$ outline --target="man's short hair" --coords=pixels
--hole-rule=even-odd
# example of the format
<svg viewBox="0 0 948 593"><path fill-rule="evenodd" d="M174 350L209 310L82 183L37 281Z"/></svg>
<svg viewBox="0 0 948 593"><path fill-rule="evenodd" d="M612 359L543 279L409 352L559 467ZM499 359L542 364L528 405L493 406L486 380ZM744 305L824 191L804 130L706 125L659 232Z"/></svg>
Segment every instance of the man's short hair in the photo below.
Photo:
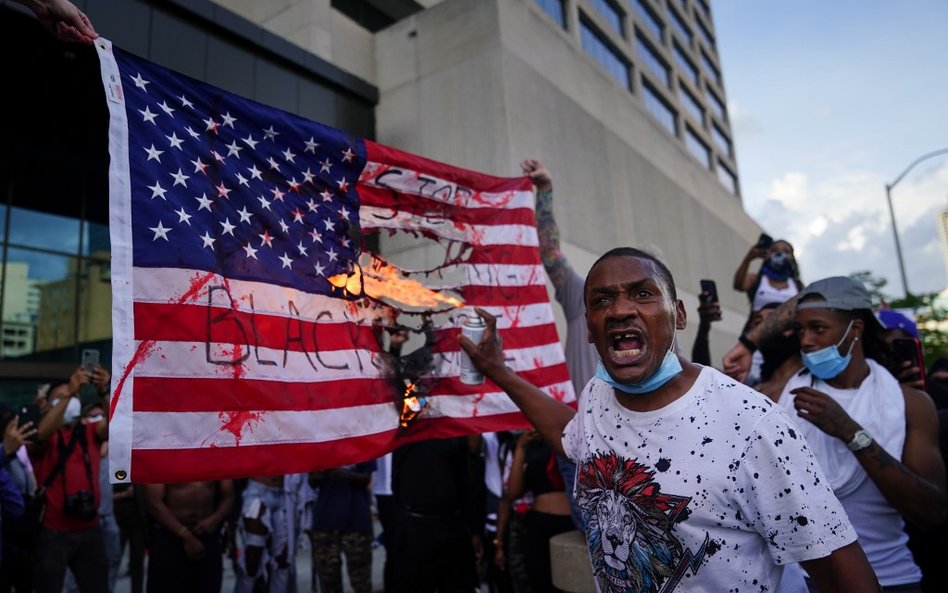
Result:
<svg viewBox="0 0 948 593"><path fill-rule="evenodd" d="M46 400L51 401L52 396L53 392L61 386L69 384L69 379L62 379L57 381L53 381L49 386L46 391Z"/></svg>
<svg viewBox="0 0 948 593"><path fill-rule="evenodd" d="M664 286L666 294L670 297L673 304L677 299L677 293L673 276L665 264L652 254L642 250L631 247L618 247L608 251L597 259L590 269L590 271L596 267L599 263L607 259L617 257L633 257L639 259L643 259L653 263L657 271L657 275ZM586 289L588 285L588 280L589 274L587 274L583 292L585 298Z"/></svg>

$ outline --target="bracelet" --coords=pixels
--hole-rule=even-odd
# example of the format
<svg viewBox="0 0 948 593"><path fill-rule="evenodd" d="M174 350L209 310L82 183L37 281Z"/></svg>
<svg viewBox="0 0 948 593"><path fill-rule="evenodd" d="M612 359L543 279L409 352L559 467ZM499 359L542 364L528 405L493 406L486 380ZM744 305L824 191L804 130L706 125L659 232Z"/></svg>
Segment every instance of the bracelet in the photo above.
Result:
<svg viewBox="0 0 948 593"><path fill-rule="evenodd" d="M739 336L739 342L751 353L755 352L758 348L756 344L744 335L743 334Z"/></svg>
<svg viewBox="0 0 948 593"><path fill-rule="evenodd" d="M176 534L178 538L180 538L184 536L184 534L189 532L189 529L185 526L183 524Z"/></svg>

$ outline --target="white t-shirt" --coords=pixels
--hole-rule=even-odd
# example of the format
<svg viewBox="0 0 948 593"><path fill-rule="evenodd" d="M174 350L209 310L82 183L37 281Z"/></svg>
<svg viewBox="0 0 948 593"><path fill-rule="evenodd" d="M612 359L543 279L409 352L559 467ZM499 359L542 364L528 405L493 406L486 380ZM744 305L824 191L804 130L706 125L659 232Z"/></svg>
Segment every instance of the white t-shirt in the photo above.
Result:
<svg viewBox="0 0 948 593"><path fill-rule="evenodd" d="M564 450L578 464L575 495L581 508L597 586L600 592L743 592L776 591L784 564L824 557L857 539L855 533L802 436L797 432L784 412L766 397L705 366L688 393L658 411L633 412L619 404L610 385L595 378L588 383L580 400L582 406L563 434Z"/></svg>

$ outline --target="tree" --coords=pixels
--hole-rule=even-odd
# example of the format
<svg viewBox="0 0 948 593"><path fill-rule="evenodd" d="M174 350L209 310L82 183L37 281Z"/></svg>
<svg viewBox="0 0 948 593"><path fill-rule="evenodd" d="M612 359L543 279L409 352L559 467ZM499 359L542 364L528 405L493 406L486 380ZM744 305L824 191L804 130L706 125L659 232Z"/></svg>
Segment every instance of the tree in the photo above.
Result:
<svg viewBox="0 0 948 593"><path fill-rule="evenodd" d="M849 277L862 283L866 288L870 295L873 307L878 307L886 303L887 299L882 290L888 283L887 279L883 277L876 277L869 269L850 273Z"/></svg>

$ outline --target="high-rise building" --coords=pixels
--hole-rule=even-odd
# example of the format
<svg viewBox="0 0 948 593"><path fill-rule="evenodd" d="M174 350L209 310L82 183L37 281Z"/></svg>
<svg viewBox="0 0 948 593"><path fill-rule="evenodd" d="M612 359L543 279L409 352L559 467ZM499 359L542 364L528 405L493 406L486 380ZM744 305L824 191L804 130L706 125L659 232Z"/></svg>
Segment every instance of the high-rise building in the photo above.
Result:
<svg viewBox="0 0 948 593"><path fill-rule="evenodd" d="M725 316L712 333L712 353L717 359L734 340L747 315L745 296L726 289L737 265L761 229L744 211L725 88L710 0L78 0L100 33L122 48L198 79L299 115L424 156L499 175L519 175L518 161L529 156L542 160L554 174L556 212L565 253L582 275L598 255L614 246L631 245L653 249L669 264L692 316L700 278L717 279ZM3 93L4 109L0 109L0 213L9 232L0 236L4 266L25 262L42 273L44 305L29 325L44 347L24 356L8 351L0 361L0 377L51 378L69 369L83 347L99 347L108 361L110 324L101 313L108 276L107 127L96 58L91 49L58 43L17 3L0 3L0 62L19 92ZM433 255L412 241L382 240L382 250L407 267L423 267ZM22 47L31 47L31 61L20 60ZM690 346L690 329L682 337L683 352Z"/></svg>

